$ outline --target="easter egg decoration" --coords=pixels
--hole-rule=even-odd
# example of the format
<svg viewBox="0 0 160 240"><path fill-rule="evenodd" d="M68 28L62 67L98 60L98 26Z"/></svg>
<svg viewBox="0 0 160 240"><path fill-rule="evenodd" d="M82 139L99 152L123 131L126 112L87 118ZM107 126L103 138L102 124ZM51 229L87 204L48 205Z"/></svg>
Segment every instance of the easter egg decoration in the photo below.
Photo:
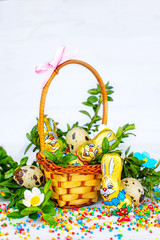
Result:
<svg viewBox="0 0 160 240"><path fill-rule="evenodd" d="M134 206L138 206L143 202L144 198L144 190L142 186L138 180L133 178L126 178L122 180L122 184L124 189L126 192L132 199Z"/></svg>
<svg viewBox="0 0 160 240"><path fill-rule="evenodd" d="M67 145L71 153L76 153L77 150L79 146L89 141L89 136L88 134L83 128L79 127L75 127L73 128L69 131L68 132L66 136L66 139Z"/></svg>
<svg viewBox="0 0 160 240"><path fill-rule="evenodd" d="M76 154L79 159L86 164L89 164L91 160L93 160L97 157L102 154L102 143L104 138L106 137L108 139L110 147L117 139L115 135L110 129L106 128L99 133L91 140L86 143L82 144L77 150Z"/></svg>
<svg viewBox="0 0 160 240"><path fill-rule="evenodd" d="M30 188L37 187L41 186L44 180L44 177L42 172L38 167L34 166L23 166L16 170L13 176L14 180L16 181L18 185L23 186L26 188Z"/></svg>
<svg viewBox="0 0 160 240"><path fill-rule="evenodd" d="M46 116L44 116L44 127L45 143L45 150L47 150L53 153L58 149L60 149L60 145L58 141L58 137L56 131L57 127L56 129L56 124L53 119L49 118L46 118Z"/></svg>
<svg viewBox="0 0 160 240"><path fill-rule="evenodd" d="M122 161L121 157L117 154L113 153L114 154L105 154L102 159L101 163L102 175L102 179L100 192L103 199L104 199L104 203L106 210L107 213L109 213L113 215L125 215L129 213L133 208L132 200L130 196L126 193L122 185L121 180L122 165Z"/></svg>

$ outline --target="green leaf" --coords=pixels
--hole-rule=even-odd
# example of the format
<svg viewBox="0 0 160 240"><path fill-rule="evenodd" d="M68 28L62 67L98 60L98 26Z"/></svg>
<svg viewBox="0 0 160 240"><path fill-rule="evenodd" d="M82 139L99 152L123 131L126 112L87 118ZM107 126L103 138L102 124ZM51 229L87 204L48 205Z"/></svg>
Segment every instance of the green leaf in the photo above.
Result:
<svg viewBox="0 0 160 240"><path fill-rule="evenodd" d="M137 172L136 168L132 165L130 165L130 167L132 171L136 176L138 172Z"/></svg>
<svg viewBox="0 0 160 240"><path fill-rule="evenodd" d="M47 221L50 226L56 226L57 223L53 217L47 214L43 214L42 216L45 221Z"/></svg>
<svg viewBox="0 0 160 240"><path fill-rule="evenodd" d="M38 218L38 214L36 213L31 213L33 214L29 214L29 218L32 219L37 219Z"/></svg>
<svg viewBox="0 0 160 240"><path fill-rule="evenodd" d="M129 126L129 124L125 124L122 128L123 128L124 131L125 129L125 128Z"/></svg>
<svg viewBox="0 0 160 240"><path fill-rule="evenodd" d="M18 211L15 211L6 215L8 216L6 217L16 219L25 217Z"/></svg>
<svg viewBox="0 0 160 240"><path fill-rule="evenodd" d="M130 150L131 146L129 146L125 152L125 156L127 156Z"/></svg>
<svg viewBox="0 0 160 240"><path fill-rule="evenodd" d="M82 110L78 111L86 115L91 119L91 118L90 114L86 111Z"/></svg>
<svg viewBox="0 0 160 240"><path fill-rule="evenodd" d="M13 175L15 171L16 170L12 168L6 172L4 176L5 179L7 179L13 176Z"/></svg>
<svg viewBox="0 0 160 240"><path fill-rule="evenodd" d="M111 90L107 90L107 95L110 95L114 93L115 92Z"/></svg>
<svg viewBox="0 0 160 240"><path fill-rule="evenodd" d="M102 118L100 116L96 116L95 121L96 122L101 120Z"/></svg>
<svg viewBox="0 0 160 240"><path fill-rule="evenodd" d="M24 155L26 154L32 145L32 143L30 143L25 150Z"/></svg>
<svg viewBox="0 0 160 240"><path fill-rule="evenodd" d="M97 102L98 100L99 99L95 96L91 96L87 98L87 102L92 104L93 103Z"/></svg>
<svg viewBox="0 0 160 240"><path fill-rule="evenodd" d="M158 168L160 165L160 161L159 159L155 167L154 166L154 170Z"/></svg>
<svg viewBox="0 0 160 240"><path fill-rule="evenodd" d="M67 163L69 162L77 159L77 156L73 154L68 154L63 157L63 161Z"/></svg>
<svg viewBox="0 0 160 240"><path fill-rule="evenodd" d="M18 201L16 204L16 208L20 211L21 211L27 207L25 205L24 207L22 200Z"/></svg>
<svg viewBox="0 0 160 240"><path fill-rule="evenodd" d="M0 147L0 162L1 164L1 159L2 159L7 156L7 154L4 148L2 147Z"/></svg>
<svg viewBox="0 0 160 240"><path fill-rule="evenodd" d="M1 197L7 199L5 198L10 198L12 194L12 192L9 188L5 187L0 187L0 195Z"/></svg>
<svg viewBox="0 0 160 240"><path fill-rule="evenodd" d="M99 92L98 93L97 89L91 89L87 91L89 92L88 93L93 95L97 95Z"/></svg>
<svg viewBox="0 0 160 240"><path fill-rule="evenodd" d="M107 153L109 149L109 142L107 138L106 137L103 139L102 146L102 150L103 154Z"/></svg>
<svg viewBox="0 0 160 240"><path fill-rule="evenodd" d="M0 187L0 193L2 190L2 192L11 194L12 192L9 188L5 187Z"/></svg>
<svg viewBox="0 0 160 240"><path fill-rule="evenodd" d="M90 107L94 107L95 106L91 103L87 102L82 102L82 104Z"/></svg>
<svg viewBox="0 0 160 240"><path fill-rule="evenodd" d="M113 98L109 96L107 96L108 100L109 101L113 101Z"/></svg>
<svg viewBox="0 0 160 240"><path fill-rule="evenodd" d="M110 150L113 150L117 148L121 142L121 139L117 139L110 147Z"/></svg>
<svg viewBox="0 0 160 240"><path fill-rule="evenodd" d="M42 204L42 208L46 205L51 196L53 192L51 189L50 191L49 191L45 194L45 198L43 203Z"/></svg>
<svg viewBox="0 0 160 240"><path fill-rule="evenodd" d="M55 216L56 215L56 211L54 207L51 205L47 205L49 204L45 205L42 209L43 213L48 214L52 216Z"/></svg>
<svg viewBox="0 0 160 240"><path fill-rule="evenodd" d="M15 205L16 202L15 199L11 199L11 200L7 207L8 209Z"/></svg>
<svg viewBox="0 0 160 240"><path fill-rule="evenodd" d="M122 136L123 132L123 128L121 127L119 127L117 131L116 136L118 138Z"/></svg>
<svg viewBox="0 0 160 240"><path fill-rule="evenodd" d="M47 181L44 187L44 193L45 195L48 191L50 187L52 180L51 179Z"/></svg>
<svg viewBox="0 0 160 240"><path fill-rule="evenodd" d="M32 138L35 138L37 133L37 125L36 125L32 128L31 133Z"/></svg>
<svg viewBox="0 0 160 240"><path fill-rule="evenodd" d="M69 131L71 129L68 123L67 125L67 131Z"/></svg>
<svg viewBox="0 0 160 240"><path fill-rule="evenodd" d="M0 164L2 165L3 164L8 164L8 156L6 156L6 157L0 160Z"/></svg>
<svg viewBox="0 0 160 240"><path fill-rule="evenodd" d="M0 171L0 182L2 182L4 178L4 176Z"/></svg>
<svg viewBox="0 0 160 240"><path fill-rule="evenodd" d="M32 142L32 136L31 138L30 134L27 133L26 136L28 140Z"/></svg>
<svg viewBox="0 0 160 240"><path fill-rule="evenodd" d="M62 153L60 149L57 149L54 153L53 155L57 157L55 158L62 158L63 154L63 151Z"/></svg>
<svg viewBox="0 0 160 240"><path fill-rule="evenodd" d="M44 154L49 160L54 161L56 160L56 158L53 153L50 152L46 150L43 151Z"/></svg>
<svg viewBox="0 0 160 240"><path fill-rule="evenodd" d="M26 216L33 213L36 213L42 210L36 206L31 206L33 207L28 207L22 210L21 213L21 214Z"/></svg>
<svg viewBox="0 0 160 240"><path fill-rule="evenodd" d="M155 197L160 198L160 191L154 191L154 193Z"/></svg>
<svg viewBox="0 0 160 240"><path fill-rule="evenodd" d="M52 207L55 207L55 203L51 200L48 200L48 204L52 205Z"/></svg>
<svg viewBox="0 0 160 240"><path fill-rule="evenodd" d="M21 188L21 186L20 186L16 183L9 180L7 180L2 182L1 181L0 186L5 186L11 188Z"/></svg>
<svg viewBox="0 0 160 240"><path fill-rule="evenodd" d="M135 128L135 124L131 124L125 128L124 131L124 132L132 130L136 129Z"/></svg>
<svg viewBox="0 0 160 240"><path fill-rule="evenodd" d="M20 167L24 166L24 164L25 166L28 160L28 157L25 157L21 159L20 163Z"/></svg>

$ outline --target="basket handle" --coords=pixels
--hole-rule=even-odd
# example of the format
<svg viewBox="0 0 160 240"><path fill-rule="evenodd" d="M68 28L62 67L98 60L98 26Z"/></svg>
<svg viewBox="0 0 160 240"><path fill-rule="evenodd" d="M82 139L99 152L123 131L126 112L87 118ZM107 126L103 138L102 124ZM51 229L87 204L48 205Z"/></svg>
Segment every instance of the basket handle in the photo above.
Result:
<svg viewBox="0 0 160 240"><path fill-rule="evenodd" d="M42 157L46 157L45 156L43 152L45 150L45 146L44 127L44 112L46 97L50 84L56 75L57 73L58 75L59 70L66 65L71 64L79 64L85 67L93 73L93 74L96 78L100 86L102 94L103 104L103 111L102 124L107 124L108 105L108 101L107 96L106 87L97 71L91 66L87 63L79 60L68 60L57 67L52 74L44 87L42 91L40 103L39 120L39 127L40 145L41 151L40 153Z"/></svg>

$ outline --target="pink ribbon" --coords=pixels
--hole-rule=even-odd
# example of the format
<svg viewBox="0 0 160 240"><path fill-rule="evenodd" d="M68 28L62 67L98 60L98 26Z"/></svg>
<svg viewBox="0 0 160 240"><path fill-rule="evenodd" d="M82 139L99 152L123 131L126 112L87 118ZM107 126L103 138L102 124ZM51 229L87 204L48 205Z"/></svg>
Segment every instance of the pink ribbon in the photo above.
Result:
<svg viewBox="0 0 160 240"><path fill-rule="evenodd" d="M48 81L54 70L61 64L69 60L75 56L78 52L78 50L77 49L69 53L64 56L65 49L66 47L64 46L62 46L58 48L56 53L54 59L47 63L41 64L40 64L35 68L35 72L39 74L46 72L47 72L45 79L42 84L41 88L45 88L44 87Z"/></svg>

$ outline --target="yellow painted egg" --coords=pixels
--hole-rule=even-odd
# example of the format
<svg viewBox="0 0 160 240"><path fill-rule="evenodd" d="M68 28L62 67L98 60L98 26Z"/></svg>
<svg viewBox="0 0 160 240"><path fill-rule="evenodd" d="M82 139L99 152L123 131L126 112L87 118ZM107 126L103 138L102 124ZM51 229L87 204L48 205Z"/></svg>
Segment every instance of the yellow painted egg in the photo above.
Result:
<svg viewBox="0 0 160 240"><path fill-rule="evenodd" d="M122 180L122 184L124 189L126 192L132 199L134 206L138 206L143 202L144 198L144 190L141 184L137 179L131 178L126 178Z"/></svg>

